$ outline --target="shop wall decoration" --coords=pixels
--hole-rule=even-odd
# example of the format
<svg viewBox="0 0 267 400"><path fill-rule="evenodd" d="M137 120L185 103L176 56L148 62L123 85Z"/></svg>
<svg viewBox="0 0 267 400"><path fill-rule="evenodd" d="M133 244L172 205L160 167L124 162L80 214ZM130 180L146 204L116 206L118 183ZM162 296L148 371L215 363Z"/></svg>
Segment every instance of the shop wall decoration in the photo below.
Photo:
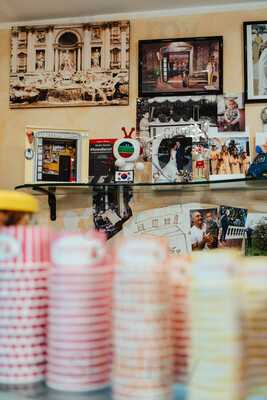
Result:
<svg viewBox="0 0 267 400"><path fill-rule="evenodd" d="M218 112L218 132L233 132L237 131L244 132L245 130L245 107L244 102L243 95L239 93L234 94L230 94L226 94L217 96Z"/></svg>
<svg viewBox="0 0 267 400"><path fill-rule="evenodd" d="M215 37L197 38L175 39L149 40L139 41L139 97L169 95L216 94L222 93L223 87L223 39L220 35Z"/></svg>
<svg viewBox="0 0 267 400"><path fill-rule="evenodd" d="M127 105L129 94L129 21L123 21L113 22L71 25L67 26L59 25L14 27L11 31L10 93L10 108L20 108L70 106Z"/></svg>
<svg viewBox="0 0 267 400"><path fill-rule="evenodd" d="M136 122L137 132L141 135L149 135L148 131L152 129L154 126L167 125L180 125L201 124L201 121L208 120L211 126L217 126L217 96L203 96L181 96L177 97L175 96L167 97L137 98L137 113Z"/></svg>
<svg viewBox="0 0 267 400"><path fill-rule="evenodd" d="M267 77L266 73L267 57L267 21L258 21L256 22L244 22L244 66L245 88L245 103L260 102L267 102Z"/></svg>
<svg viewBox="0 0 267 400"><path fill-rule="evenodd" d="M82 130L56 129L52 129L32 127L27 127L25 138L25 183L31 184L36 183L59 182L88 183L88 173L89 153L88 149L89 139L89 132Z"/></svg>

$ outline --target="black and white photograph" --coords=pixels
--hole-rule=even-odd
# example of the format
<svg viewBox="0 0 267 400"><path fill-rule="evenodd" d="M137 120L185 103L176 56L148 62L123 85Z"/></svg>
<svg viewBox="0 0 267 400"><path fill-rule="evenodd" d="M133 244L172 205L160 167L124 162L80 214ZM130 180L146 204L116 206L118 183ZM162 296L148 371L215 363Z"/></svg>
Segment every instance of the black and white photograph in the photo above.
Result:
<svg viewBox="0 0 267 400"><path fill-rule="evenodd" d="M84 23L69 25L63 25L21 26L12 28L11 33L10 92L10 108L20 108L72 106L128 105L129 89L129 38L130 34L129 21L110 21L106 23Z"/></svg>
<svg viewBox="0 0 267 400"><path fill-rule="evenodd" d="M245 107L242 94L227 94L223 95L217 95L218 111L218 132L245 132Z"/></svg>
<svg viewBox="0 0 267 400"><path fill-rule="evenodd" d="M210 137L209 141L210 153L209 155L210 159L210 180L238 179L242 179L246 177L251 162L250 145L249 137L247 133L239 134L222 134L215 137Z"/></svg>
<svg viewBox="0 0 267 400"><path fill-rule="evenodd" d="M252 21L250 22L244 22L244 66L245 88L245 102L249 103L258 102L266 102L267 98L267 76L266 72L267 60L267 21Z"/></svg>
<svg viewBox="0 0 267 400"><path fill-rule="evenodd" d="M206 250L210 250L218 248L219 224L219 219L218 212L217 208L207 208L203 209L191 209L190 212L191 236L192 251Z"/></svg>
<svg viewBox="0 0 267 400"><path fill-rule="evenodd" d="M227 206L220 206L219 214L220 220L219 245L219 247L226 248L224 247L231 248L236 248L241 249L243 240L246 234L246 224L248 211L244 208L240 208Z"/></svg>
<svg viewBox="0 0 267 400"><path fill-rule="evenodd" d="M133 194L132 188L126 187L122 187L117 190L117 188L108 187L100 188L95 188L92 195L93 197L93 218L95 229L104 232L108 240L122 230L123 225L132 215L132 210L130 204Z"/></svg>
<svg viewBox="0 0 267 400"><path fill-rule="evenodd" d="M192 138L178 135L170 136L167 134L156 138L153 142L152 149L152 183L165 183L184 182L188 182L192 180Z"/></svg>
<svg viewBox="0 0 267 400"><path fill-rule="evenodd" d="M144 98L137 98L137 118L136 123L137 131L141 137L147 138L151 138L152 132L150 131L153 126L168 125L185 125L197 123L199 124L203 121L208 121L210 126L216 127L217 123L217 97L213 95L191 96L160 97Z"/></svg>

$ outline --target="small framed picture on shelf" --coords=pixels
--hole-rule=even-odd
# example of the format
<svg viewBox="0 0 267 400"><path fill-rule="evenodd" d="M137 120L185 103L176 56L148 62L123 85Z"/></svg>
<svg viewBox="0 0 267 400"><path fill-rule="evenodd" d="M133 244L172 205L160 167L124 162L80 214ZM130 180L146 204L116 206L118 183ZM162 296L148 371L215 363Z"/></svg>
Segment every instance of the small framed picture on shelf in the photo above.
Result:
<svg viewBox="0 0 267 400"><path fill-rule="evenodd" d="M244 67L245 89L245 103L266 102L267 100L267 77L265 72L265 68L267 61L267 21L253 21L251 22L244 22L243 26L244 32Z"/></svg>
<svg viewBox="0 0 267 400"><path fill-rule="evenodd" d="M88 149L88 135L87 131L55 129L37 128L28 127L26 131L25 144L25 183L37 183L56 182L75 183L88 182L88 158L89 154Z"/></svg>
<svg viewBox="0 0 267 400"><path fill-rule="evenodd" d="M211 94L221 94L223 90L223 36L216 36L214 37L204 37L171 39L145 40L139 41L139 97L167 96L174 95Z"/></svg>
<svg viewBox="0 0 267 400"><path fill-rule="evenodd" d="M158 133L153 141L152 148L152 183L183 183L192 181L192 137L188 137L184 135L179 134L179 129L176 134L176 130L168 127L158 129Z"/></svg>

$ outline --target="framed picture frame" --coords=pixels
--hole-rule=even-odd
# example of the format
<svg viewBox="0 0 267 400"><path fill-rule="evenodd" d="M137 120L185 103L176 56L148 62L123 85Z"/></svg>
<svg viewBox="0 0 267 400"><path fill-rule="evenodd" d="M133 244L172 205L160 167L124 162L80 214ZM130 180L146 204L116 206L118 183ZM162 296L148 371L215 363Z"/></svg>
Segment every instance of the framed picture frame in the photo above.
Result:
<svg viewBox="0 0 267 400"><path fill-rule="evenodd" d="M121 21L97 22L87 22L65 25L51 25L15 26L11 28L10 64L9 99L10 108L19 108L93 106L102 106L129 105L130 25L128 20Z"/></svg>
<svg viewBox="0 0 267 400"><path fill-rule="evenodd" d="M204 37L171 39L143 40L139 41L139 97L194 95L223 94L223 36L214 36L212 37Z"/></svg>
<svg viewBox="0 0 267 400"><path fill-rule="evenodd" d="M168 126L164 128L160 127L156 130L155 138L152 144L152 183L161 183L188 182L192 181L192 137L186 136L177 132L175 128L173 129Z"/></svg>
<svg viewBox="0 0 267 400"><path fill-rule="evenodd" d="M260 103L267 102L267 77L264 71L267 61L267 21L252 21L243 23L244 49L244 81L245 103Z"/></svg>
<svg viewBox="0 0 267 400"><path fill-rule="evenodd" d="M32 127L26 127L24 159L25 158L25 184L52 183L88 183L88 174L89 152L88 146L89 142L89 135L88 131L64 129L55 129Z"/></svg>

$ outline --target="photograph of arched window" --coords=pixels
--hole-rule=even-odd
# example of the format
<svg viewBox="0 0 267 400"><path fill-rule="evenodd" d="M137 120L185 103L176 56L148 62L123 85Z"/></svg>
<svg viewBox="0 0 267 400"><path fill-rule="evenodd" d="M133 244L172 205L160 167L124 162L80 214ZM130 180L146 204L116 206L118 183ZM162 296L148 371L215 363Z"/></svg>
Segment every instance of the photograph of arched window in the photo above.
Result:
<svg viewBox="0 0 267 400"><path fill-rule="evenodd" d="M66 26L60 25L15 27L11 29L10 95L10 108L50 107L71 106L128 105L129 97L129 21L113 21L106 23L85 23Z"/></svg>

